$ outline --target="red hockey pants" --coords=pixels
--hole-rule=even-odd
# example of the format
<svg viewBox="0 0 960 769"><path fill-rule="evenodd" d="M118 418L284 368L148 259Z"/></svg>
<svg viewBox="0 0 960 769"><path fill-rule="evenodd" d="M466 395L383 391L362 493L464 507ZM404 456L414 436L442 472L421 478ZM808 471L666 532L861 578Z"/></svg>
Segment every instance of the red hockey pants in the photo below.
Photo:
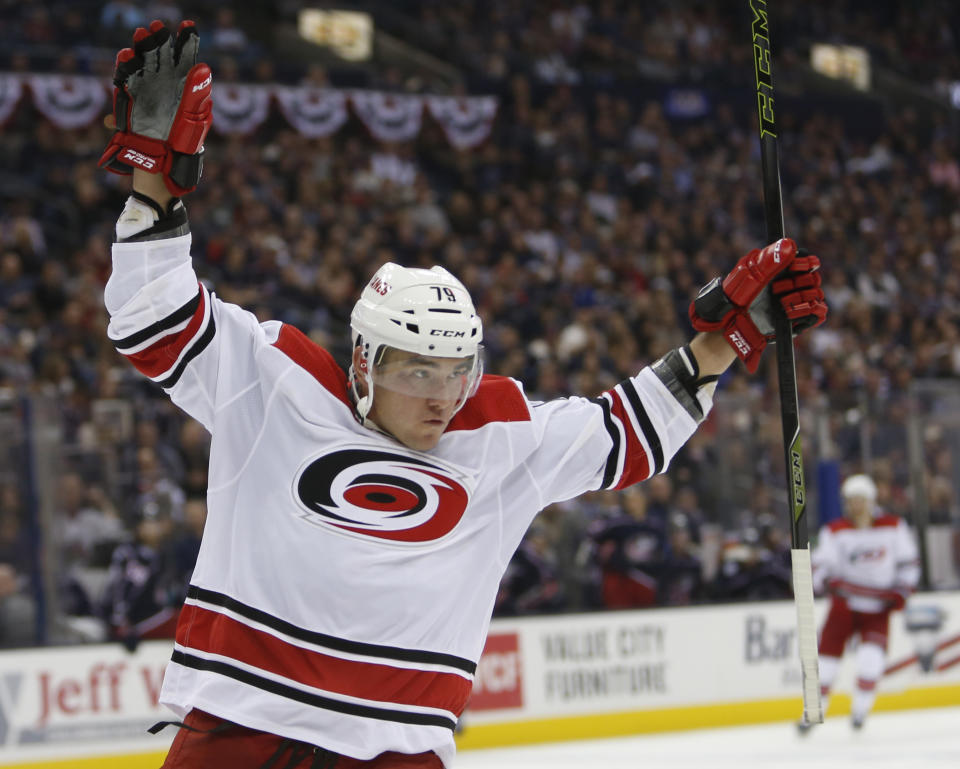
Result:
<svg viewBox="0 0 960 769"><path fill-rule="evenodd" d="M443 769L443 765L436 753L430 752L411 755L392 752L383 753L373 759L365 760L319 752L319 756L311 746L275 735L232 724L222 727L229 722L195 708L183 722L197 731L181 728L174 741L161 769L259 769L265 765L278 769ZM218 727L222 730L210 732Z"/></svg>

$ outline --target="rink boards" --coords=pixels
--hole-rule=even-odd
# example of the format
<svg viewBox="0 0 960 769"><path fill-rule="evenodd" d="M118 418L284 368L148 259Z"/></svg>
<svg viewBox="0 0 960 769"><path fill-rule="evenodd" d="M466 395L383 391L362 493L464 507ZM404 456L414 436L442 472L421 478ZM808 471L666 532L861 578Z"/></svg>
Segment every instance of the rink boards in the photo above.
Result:
<svg viewBox="0 0 960 769"><path fill-rule="evenodd" d="M794 607L791 601L720 606L648 610L493 621L459 740L461 749L796 719L800 714L800 674L796 648ZM63 769L156 769L174 733L171 728L154 737L145 728L173 716L155 703L171 644L151 641L132 654L113 644L0 653L0 766ZM906 632L902 613L893 616L887 674L879 686L878 710L960 705L960 592L916 595L910 605L937 607L947 618L935 635ZM848 658L831 701L831 714L845 712L853 674ZM918 645L925 643L936 649L930 672L923 672L917 660ZM825 603L817 604L822 619Z"/></svg>
<svg viewBox="0 0 960 769"><path fill-rule="evenodd" d="M796 645L796 614L792 601L535 618L493 622L459 743L464 748L596 737L798 719L802 712L800 670ZM960 592L922 594L911 598L911 606L938 607L945 619L939 631L907 632L902 612L892 615L887 672L878 688L877 709L896 709L960 704ZM829 716L848 711L853 677L852 655L847 655L831 699ZM930 672L923 672L917 658L918 647L926 644L935 651ZM817 601L818 623L823 619L828 603Z"/></svg>

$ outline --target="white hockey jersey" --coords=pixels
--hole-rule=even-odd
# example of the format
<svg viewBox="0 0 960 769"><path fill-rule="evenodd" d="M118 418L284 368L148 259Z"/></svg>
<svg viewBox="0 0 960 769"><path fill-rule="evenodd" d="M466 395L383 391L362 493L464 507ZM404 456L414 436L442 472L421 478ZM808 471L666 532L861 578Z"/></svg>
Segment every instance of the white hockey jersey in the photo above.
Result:
<svg viewBox="0 0 960 769"><path fill-rule="evenodd" d="M893 515L881 515L874 518L869 528L857 528L846 518L837 519L821 528L812 558L814 588L818 593L824 590L828 580L836 580L835 589L845 597L851 609L858 612L877 613L889 609L893 592L912 592L919 580L920 565L917 547L909 528L903 519Z"/></svg>
<svg viewBox="0 0 960 769"><path fill-rule="evenodd" d="M600 488L621 488L663 471L697 424L649 367L595 400L576 397L533 404L515 380L487 375L433 450L417 452L357 423L344 372L327 353L294 328L277 322L259 323L253 315L218 299L199 283L190 263L190 235L166 239L113 245L113 271L104 296L111 318L108 333L118 350L212 433L206 529L160 698L181 716L194 707L238 723L366 760L387 750L415 753L433 750L448 764L454 752L453 730L468 700L501 576L534 515L548 504ZM698 397L705 414L712 403L703 391Z"/></svg>

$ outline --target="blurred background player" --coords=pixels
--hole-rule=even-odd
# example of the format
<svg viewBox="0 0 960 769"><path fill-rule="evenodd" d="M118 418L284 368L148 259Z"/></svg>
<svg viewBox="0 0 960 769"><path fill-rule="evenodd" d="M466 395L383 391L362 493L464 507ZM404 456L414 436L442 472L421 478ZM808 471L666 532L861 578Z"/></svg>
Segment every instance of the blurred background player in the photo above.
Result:
<svg viewBox="0 0 960 769"><path fill-rule="evenodd" d="M891 611L903 609L908 595L916 588L920 574L918 552L913 536L904 520L896 516L882 513L877 505L877 486L868 475L859 474L848 477L841 486L844 515L821 528L812 558L814 585L817 593L828 592L831 598L829 613L820 634L819 663L823 708L826 713L830 690L835 680L846 644L854 637L858 638L856 649L856 681L852 700L851 721L854 728L860 729L875 700L877 684L883 673ZM800 723L797 727L802 734L810 730L810 725Z"/></svg>
<svg viewBox="0 0 960 769"><path fill-rule="evenodd" d="M595 559L599 567L599 606L606 609L641 608L656 605L660 584L661 569L667 538L663 522L650 516L646 491L641 487L632 487L623 492L623 515L596 521L590 530L595 550Z"/></svg>

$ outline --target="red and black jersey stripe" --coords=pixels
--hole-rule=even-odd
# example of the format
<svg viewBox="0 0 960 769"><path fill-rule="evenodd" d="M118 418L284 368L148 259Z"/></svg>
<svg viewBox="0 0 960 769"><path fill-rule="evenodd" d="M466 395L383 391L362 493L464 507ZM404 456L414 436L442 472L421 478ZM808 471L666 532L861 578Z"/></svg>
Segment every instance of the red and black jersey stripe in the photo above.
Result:
<svg viewBox="0 0 960 769"><path fill-rule="evenodd" d="M440 726L453 729L468 700L477 663L448 653L360 642L302 628L222 593L191 585L179 622L173 661L184 666L221 675L272 694L315 707L346 714L412 724Z"/></svg>
<svg viewBox="0 0 960 769"><path fill-rule="evenodd" d="M612 446L605 465L604 476L601 487L619 489L644 480L664 469L665 459L662 442L642 401L633 380L627 379L592 401L602 408L605 428L610 436Z"/></svg>
<svg viewBox="0 0 960 769"><path fill-rule="evenodd" d="M198 292L192 299L164 318L137 332L114 342L116 349L127 358L143 374L164 388L171 388L176 385L189 363L205 350L215 336L216 330L209 294L202 285L198 285Z"/></svg>

